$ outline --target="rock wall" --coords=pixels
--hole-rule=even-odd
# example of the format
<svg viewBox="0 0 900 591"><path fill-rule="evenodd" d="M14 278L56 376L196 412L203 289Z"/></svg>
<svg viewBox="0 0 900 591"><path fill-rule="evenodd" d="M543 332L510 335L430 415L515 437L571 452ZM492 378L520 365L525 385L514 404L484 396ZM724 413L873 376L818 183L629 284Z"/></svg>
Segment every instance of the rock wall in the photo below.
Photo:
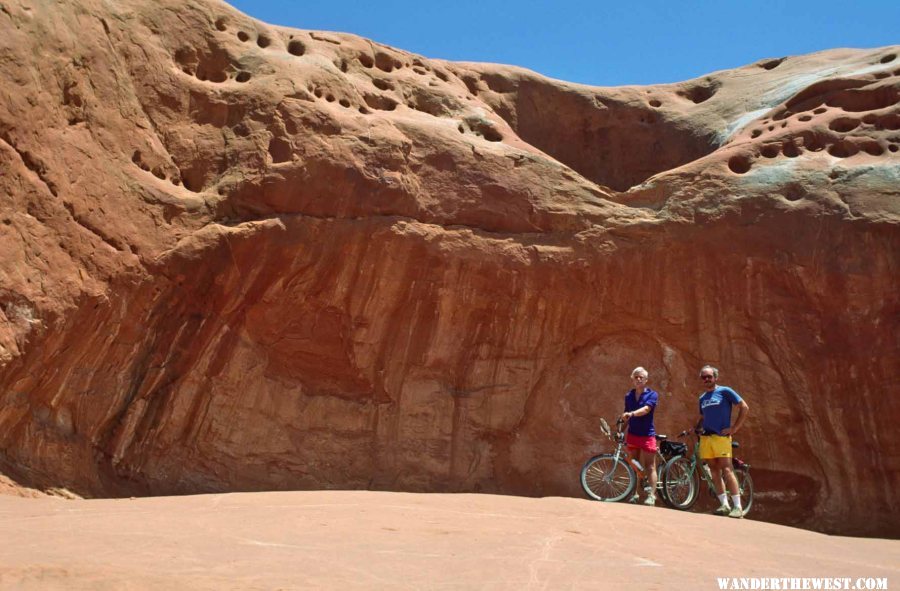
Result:
<svg viewBox="0 0 900 591"><path fill-rule="evenodd" d="M577 474L586 457L603 449L597 418L618 413L632 367L643 364L662 397L657 426L671 434L694 421L699 367L712 362L752 406L751 417L739 439L757 484L758 517L836 533L898 536L900 516L892 491L900 486L900 448L892 437L900 406L889 390L897 375L900 136L900 48L841 50L770 60L675 85L605 89L562 83L518 68L430 60L350 35L270 27L217 2L82 2L50 7L11 0L0 13L0 187L0 464L29 484L98 496L311 488L491 492L530 495L581 495Z"/></svg>

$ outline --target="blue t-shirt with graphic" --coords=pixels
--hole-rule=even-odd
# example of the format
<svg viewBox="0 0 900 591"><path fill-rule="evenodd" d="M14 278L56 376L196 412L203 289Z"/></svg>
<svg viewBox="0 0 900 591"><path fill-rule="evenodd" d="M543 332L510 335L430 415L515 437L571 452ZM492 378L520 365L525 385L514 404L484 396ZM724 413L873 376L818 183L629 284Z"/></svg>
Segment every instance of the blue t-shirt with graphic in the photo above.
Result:
<svg viewBox="0 0 900 591"><path fill-rule="evenodd" d="M658 400L658 393L646 387L643 392L639 397L635 397L635 389L630 390L625 396L625 412L635 411L645 406L650 406L650 411L647 415L633 417L629 420L628 431L632 435L645 437L654 435L656 434L653 420L654 413Z"/></svg>
<svg viewBox="0 0 900 591"><path fill-rule="evenodd" d="M714 390L705 392L699 396L699 408L703 418L702 427L704 431L719 434L725 429L731 427L731 417L733 405L741 403L743 399L731 388L723 386L717 386Z"/></svg>

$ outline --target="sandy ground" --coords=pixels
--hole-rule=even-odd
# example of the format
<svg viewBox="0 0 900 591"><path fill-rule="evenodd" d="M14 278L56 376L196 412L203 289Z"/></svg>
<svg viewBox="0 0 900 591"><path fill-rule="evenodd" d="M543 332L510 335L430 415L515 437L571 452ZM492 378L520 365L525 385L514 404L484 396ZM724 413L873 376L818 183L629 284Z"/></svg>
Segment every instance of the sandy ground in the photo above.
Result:
<svg viewBox="0 0 900 591"><path fill-rule="evenodd" d="M900 584L900 541L835 537L766 523L621 504L608 504L568 498L535 499L503 496L328 491L230 494L110 500L0 497L0 589L678 589L719 589L716 577L887 577L890 589Z"/></svg>

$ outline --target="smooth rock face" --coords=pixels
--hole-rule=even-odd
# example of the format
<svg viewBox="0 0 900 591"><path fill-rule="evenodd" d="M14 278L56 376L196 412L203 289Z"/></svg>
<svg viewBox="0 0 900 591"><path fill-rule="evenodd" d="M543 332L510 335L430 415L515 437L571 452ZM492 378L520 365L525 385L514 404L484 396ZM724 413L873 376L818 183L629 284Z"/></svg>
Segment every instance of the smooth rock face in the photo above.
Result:
<svg viewBox="0 0 900 591"><path fill-rule="evenodd" d="M292 491L198 495L171 497L77 500L0 498L4 534L0 539L0 588L24 591L122 589L134 590L309 589L335 590L506 589L552 588L604 590L637 589L719 589L719 577L802 577L828 572L830 584L836 576L862 588L888 588L900 575L900 540L845 538L765 523L581 499L551 497L538 499L482 494L425 494L361 491ZM727 564L697 557L728 555Z"/></svg>
<svg viewBox="0 0 900 591"><path fill-rule="evenodd" d="M756 480L758 518L845 534L900 535L898 417L898 254L900 250L900 47L836 51L765 61L675 85L606 89L563 83L518 68L430 60L350 35L268 27L219 2L84 2L46 5L10 0L0 10L0 445L2 468L29 486L66 488L87 496L286 489L352 488L580 496L578 472L585 458L607 448L596 425L620 412L631 368L643 364L661 395L657 426L671 435L695 421L700 365L720 366L720 382L745 394L753 414L739 438Z"/></svg>

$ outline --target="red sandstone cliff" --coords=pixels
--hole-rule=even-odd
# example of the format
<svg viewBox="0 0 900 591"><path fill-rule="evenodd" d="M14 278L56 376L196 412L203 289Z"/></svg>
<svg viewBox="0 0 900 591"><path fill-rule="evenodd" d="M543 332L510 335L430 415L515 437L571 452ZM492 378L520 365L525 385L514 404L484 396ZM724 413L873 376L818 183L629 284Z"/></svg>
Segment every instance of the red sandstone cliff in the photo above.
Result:
<svg viewBox="0 0 900 591"><path fill-rule="evenodd" d="M430 60L350 35L292 30L258 23L220 2L79 2L49 6L11 0L0 6L0 452L3 467L32 485L65 486L88 496L304 488L355 488L579 495L578 468L598 448L597 418L619 412L630 369L644 364L662 397L658 422L663 431L681 430L694 417L700 364L712 362L724 370L720 381L745 394L754 412L741 438L757 482L759 517L828 531L899 535L900 444L896 442L898 355L898 253L900 249L900 47L830 52L769 60L675 85L605 89L558 82L518 68Z"/></svg>

